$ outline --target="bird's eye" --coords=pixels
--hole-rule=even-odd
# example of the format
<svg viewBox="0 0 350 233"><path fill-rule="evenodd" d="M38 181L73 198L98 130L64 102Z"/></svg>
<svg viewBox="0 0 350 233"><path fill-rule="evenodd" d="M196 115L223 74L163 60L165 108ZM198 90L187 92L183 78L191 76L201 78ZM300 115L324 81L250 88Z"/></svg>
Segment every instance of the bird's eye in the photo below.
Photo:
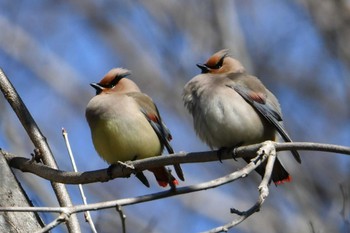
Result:
<svg viewBox="0 0 350 233"><path fill-rule="evenodd" d="M215 65L213 68L214 69L220 69L222 67L225 56L223 56Z"/></svg>
<svg viewBox="0 0 350 233"><path fill-rule="evenodd" d="M100 84L100 86L104 88L109 89L113 88L115 85L112 81L111 83L105 84Z"/></svg>
<svg viewBox="0 0 350 233"><path fill-rule="evenodd" d="M111 88L110 89L115 87L115 85L112 81L112 83L108 84L107 88Z"/></svg>
<svg viewBox="0 0 350 233"><path fill-rule="evenodd" d="M113 88L117 85L120 80L130 74L128 73L124 73L126 74L120 74L116 75L114 79L108 84L108 88Z"/></svg>
<svg viewBox="0 0 350 233"><path fill-rule="evenodd" d="M205 65L211 69L220 69L222 67L224 59L226 56L222 56L218 62L214 65L209 65L207 64Z"/></svg>

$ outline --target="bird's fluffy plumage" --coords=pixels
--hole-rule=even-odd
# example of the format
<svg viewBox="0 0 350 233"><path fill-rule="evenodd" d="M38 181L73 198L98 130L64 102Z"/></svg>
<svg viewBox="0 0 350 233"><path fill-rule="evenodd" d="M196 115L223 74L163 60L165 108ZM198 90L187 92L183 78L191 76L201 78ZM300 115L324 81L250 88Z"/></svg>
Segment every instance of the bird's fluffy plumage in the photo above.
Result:
<svg viewBox="0 0 350 233"><path fill-rule="evenodd" d="M108 72L100 82L91 84L96 90L96 96L91 99L86 108L86 118L90 127L93 143L98 154L106 161L110 164L114 164L119 161L124 162L130 160L141 159L161 155L165 144L170 154L173 151L169 143L171 137L170 133L161 120L158 110L150 97L140 91L137 85L129 79L125 78L131 72L121 68L115 68ZM154 174L160 186L165 186L169 183L173 185L178 183L174 177L167 171L165 167L150 169ZM183 175L179 165L175 165L179 178L183 180ZM146 179L140 173L137 177L141 179ZM148 182L143 181L147 186Z"/></svg>
<svg viewBox="0 0 350 233"><path fill-rule="evenodd" d="M238 61L229 56L227 50L221 50L210 57L205 64L197 64L203 73L196 76L185 85L183 95L183 100L185 105L193 117L194 127L196 132L200 138L212 148L232 148L237 146L258 143L268 140L276 140L277 131L281 134L284 140L291 141L283 126L281 109L277 99L261 82L258 78L247 74L242 64ZM272 176L272 180L277 184L290 180L290 176L277 158L275 163ZM264 175L264 164L256 170L260 175ZM295 151L292 152L297 161L300 162L299 154ZM250 158L243 158L249 162Z"/></svg>

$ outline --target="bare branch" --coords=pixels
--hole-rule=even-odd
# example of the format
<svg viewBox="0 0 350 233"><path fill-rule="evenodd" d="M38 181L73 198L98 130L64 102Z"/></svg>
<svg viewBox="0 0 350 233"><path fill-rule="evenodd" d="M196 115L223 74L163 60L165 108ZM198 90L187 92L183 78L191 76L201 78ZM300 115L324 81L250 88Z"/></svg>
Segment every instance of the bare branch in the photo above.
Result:
<svg viewBox="0 0 350 233"><path fill-rule="evenodd" d="M116 166L111 170L111 174L107 174L107 169L103 169L94 171L78 172L69 172L53 169L42 164L36 163L27 158L19 157L4 151L0 151L5 156L11 167L17 168L24 172L30 172L50 181L68 184L85 184L97 182L105 182L118 177L130 177L130 175L136 172L156 167L171 165L175 163L186 163L209 162L216 161L218 160L217 151L196 152L192 153L181 152L167 156L160 156L128 162L129 166ZM338 153L350 155L350 148L348 147L329 144L311 143L303 142L283 143L271 142L276 147L276 151L300 150L319 151ZM254 156L256 152L263 144L256 144L252 145L239 147L234 150L235 158L250 156ZM220 159L232 159L232 153L223 153Z"/></svg>
<svg viewBox="0 0 350 233"><path fill-rule="evenodd" d="M122 224L122 232L125 233L126 233L126 226L125 219L126 221L126 216L123 211L122 207L119 205L118 206L117 204L116 209L119 214Z"/></svg>
<svg viewBox="0 0 350 233"><path fill-rule="evenodd" d="M264 159L268 158L264 176L259 186L259 197L257 202L250 208L246 211L240 211L231 207L231 212L240 216L240 217L234 220L229 223L219 227L209 230L204 233L209 233L226 232L231 228L239 224L253 214L259 211L262 205L269 194L268 186L270 182L274 163L276 158L276 151L274 146L271 141L266 141L257 153L259 158L260 155Z"/></svg>
<svg viewBox="0 0 350 233"><path fill-rule="evenodd" d="M73 170L74 172L78 172L78 171L70 144L69 140L68 133L63 127L62 130L62 135L64 139L68 152L72 164ZM97 233L96 229L89 211L88 211L84 213L85 221L88 222L91 228L91 230L93 233ZM86 197L82 186L81 184L78 185L80 192L84 205L85 204L86 206L87 202Z"/></svg>
<svg viewBox="0 0 350 233"><path fill-rule="evenodd" d="M230 212L239 215L238 218L229 223L207 232L224 232L240 223L259 210L270 192L268 188L277 151L302 149L305 150L314 150L350 154L350 148L341 146L315 143L279 143L268 141L263 143L242 147L236 148L235 153L236 157L240 157L255 154L259 154L251 162L241 169L226 176L213 180L195 185L173 189L166 191L135 197L116 200L85 205L81 205L66 207L0 207L0 211L12 211L25 212L29 211L38 212L52 212L65 213L68 217L73 214L90 210L91 211L137 204L188 193L214 188L247 176L264 161L268 158L264 176L259 186L259 197L256 203L252 207L245 211L240 211L232 208ZM113 178L118 176L116 175L127 176L133 172L146 169L157 166L168 165L176 163L182 163L205 162L218 160L216 151L207 151L209 152L189 153L187 154L183 152L169 156L163 156L134 161L130 163L130 167L123 171L119 168L115 168L112 173ZM22 165L20 169L24 169L25 171L38 169L50 169L58 175L65 174L59 179L64 179L64 177L70 177L69 181L73 181L82 180L86 173L73 173L58 171L43 165L32 162L28 159L15 157L7 153L3 152L5 156L11 163L17 159L16 165ZM98 174L96 177L107 179L107 169L88 172L89 176ZM230 159L231 153L224 153L221 159ZM57 223L49 223L52 225Z"/></svg>
<svg viewBox="0 0 350 233"><path fill-rule="evenodd" d="M291 143L277 143L275 144L276 150L277 152L282 151L297 150L314 151L329 152L342 154L346 155L350 155L350 147L343 146L331 144L316 143L308 142L293 142Z"/></svg>
<svg viewBox="0 0 350 233"><path fill-rule="evenodd" d="M48 224L43 228L39 231L35 232L38 233L43 233L48 232L54 228L62 223L69 221L69 217L71 217L66 213L62 212L58 217Z"/></svg>
<svg viewBox="0 0 350 233"><path fill-rule="evenodd" d="M194 185L183 187L176 188L175 190L170 190L146 195L135 197L116 200L85 205L79 205L67 207L0 207L0 211L14 211L25 212L29 211L38 212L57 212L59 213L64 212L72 214L75 213L87 211L87 210L94 211L102 209L113 208L117 206L125 206L156 200L173 196L178 195L190 193L213 188L232 182L240 178L245 177L263 162L267 157L258 156L248 164L242 169L234 172L228 175L206 182Z"/></svg>
<svg viewBox="0 0 350 233"><path fill-rule="evenodd" d="M41 158L45 164L53 168L58 169L57 165L50 148L45 138L20 97L15 89L0 67L0 89L7 100L16 114L33 143L36 148L40 150ZM54 191L61 206L71 206L72 204L70 197L66 188L63 184L51 183ZM80 228L79 223L75 215L67 224L68 230L71 232L80 232Z"/></svg>

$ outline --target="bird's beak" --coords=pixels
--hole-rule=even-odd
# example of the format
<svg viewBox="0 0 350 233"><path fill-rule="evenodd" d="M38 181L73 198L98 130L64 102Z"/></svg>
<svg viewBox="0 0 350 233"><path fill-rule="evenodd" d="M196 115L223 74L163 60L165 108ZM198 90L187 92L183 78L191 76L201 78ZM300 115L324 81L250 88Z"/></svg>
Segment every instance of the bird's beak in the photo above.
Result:
<svg viewBox="0 0 350 233"><path fill-rule="evenodd" d="M208 73L209 72L209 68L204 64L196 64L198 68L202 69L201 70L202 75L204 73Z"/></svg>
<svg viewBox="0 0 350 233"><path fill-rule="evenodd" d="M100 94L103 90L104 88L100 85L97 83L90 83L90 87L91 85L96 91L96 95Z"/></svg>

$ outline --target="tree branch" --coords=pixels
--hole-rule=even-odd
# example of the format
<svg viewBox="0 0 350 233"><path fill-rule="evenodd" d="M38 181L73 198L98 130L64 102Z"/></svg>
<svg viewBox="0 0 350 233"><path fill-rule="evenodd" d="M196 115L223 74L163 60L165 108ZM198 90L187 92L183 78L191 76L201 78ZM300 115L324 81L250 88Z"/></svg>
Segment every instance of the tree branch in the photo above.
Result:
<svg viewBox="0 0 350 233"><path fill-rule="evenodd" d="M43 233L48 232L54 228L62 223L67 222L69 220L70 216L70 215L64 212L62 212L58 217L41 229L40 231L36 232L37 233Z"/></svg>
<svg viewBox="0 0 350 233"><path fill-rule="evenodd" d="M74 157L70 144L68 136L68 132L63 128L62 129L62 135L63 137L67 148L68 154L70 158L74 172L78 172ZM97 233L96 228L89 211L88 211L84 213L85 221L88 222L92 233ZM87 204L87 202L83 187L80 183L78 186L84 205L85 204Z"/></svg>
<svg viewBox="0 0 350 233"><path fill-rule="evenodd" d="M260 210L265 200L269 194L268 186L270 182L274 164L276 157L276 149L271 141L267 141L257 152L258 156L263 156L263 159L268 158L264 176L258 188L259 192L259 196L257 202L250 208L246 211L240 211L231 207L231 212L240 216L240 217L224 225L210 230L202 233L208 233L227 232L231 228L239 224L256 212Z"/></svg>
<svg viewBox="0 0 350 233"><path fill-rule="evenodd" d="M213 188L220 186L224 184L232 182L240 178L245 177L257 167L265 160L266 160L266 156L262 156L258 155L256 158L252 159L252 161L243 168L228 175L220 178L199 184L190 186L173 189L166 191L130 198L127 198L118 200L103 202L93 204L81 205L65 207L0 207L0 211L11 211L26 212L30 211L37 212L55 212L60 213L59 217L47 225L44 229L48 230L53 228L65 221L74 214L81 212L89 211L93 211L110 208L121 208L121 206L126 206L160 199L183 194L190 193Z"/></svg>
<svg viewBox="0 0 350 233"><path fill-rule="evenodd" d="M79 205L67 207L0 207L0 211L15 211L24 212L28 211L43 212L57 212L59 213L64 212L72 214L73 213L83 212L89 210L94 211L109 208L113 208L119 206L124 206L146 202L178 195L190 193L213 188L232 182L240 178L245 177L263 162L266 158L259 155L244 167L239 170L222 177L206 182L194 185L183 187L178 188L151 194L130 198L121 199L117 200L84 205Z"/></svg>
<svg viewBox="0 0 350 233"><path fill-rule="evenodd" d="M0 89L6 99L9 103L19 119L27 133L34 145L40 152L41 158L45 164L55 169L58 168L55 160L53 156L50 148L45 138L20 97L15 89L0 67ZM51 184L56 195L57 199L61 206L71 206L72 204L70 197L66 188L63 184L51 183ZM80 228L79 223L75 215L67 223L68 230L71 232L80 232Z"/></svg>
<svg viewBox="0 0 350 233"><path fill-rule="evenodd" d="M69 217L73 214L90 210L91 211L130 205L151 201L178 195L214 188L247 176L250 173L268 158L264 176L259 186L259 197L256 203L246 211L240 211L232 208L230 212L241 216L227 224L211 230L209 232L224 232L237 225L256 212L259 211L269 193L268 187L277 151L292 150L306 150L325 151L350 155L350 148L336 145L313 143L279 143L268 141L266 142L237 148L231 153L226 153L222 154L222 159L229 159L232 153L236 154L235 158L254 154L258 154L251 162L241 169L226 176L217 179L202 183L185 187L181 187L161 192L129 198L91 204L65 207L0 207L0 211L11 211L26 212L30 211L37 212L57 212ZM126 177L136 170L143 170L158 166L162 166L177 163L183 163L206 162L218 160L216 151L207 151L209 152L187 153L183 152L169 156L161 156L130 162L130 168L126 168L116 167L112 172L112 178L120 176ZM107 174L107 169L82 173L64 172L53 169L25 158L16 157L6 152L2 152L11 164L14 164L27 172L28 170L45 169L57 175L61 175L60 180L68 177L70 182L83 181L87 181L91 182L98 177L105 181L111 178ZM57 226L60 222L61 216L47 226ZM95 175L95 178L88 180L86 178L86 173L88 176Z"/></svg>
<svg viewBox="0 0 350 233"><path fill-rule="evenodd" d="M17 156L4 151L0 151L4 155L11 167L17 168L24 172L30 172L50 181L68 184L85 184L97 182L105 182L115 178L125 177L125 178L138 171L141 171L156 167L170 165L177 163L187 163L210 162L218 160L217 151L210 151L189 153L183 152L178 153L167 156L160 156L128 162L129 166L128 167L117 165L111 170L111 174L108 174L106 169L82 172L70 172L54 169L26 158ZM277 151L299 150L320 151L338 153L350 155L350 148L348 147L329 144L312 143L304 142L283 143L271 142L275 147ZM231 159L234 153L235 158L254 156L259 149L263 144L261 143L252 145L239 147L235 149L232 153L223 153L221 157L222 160Z"/></svg>

